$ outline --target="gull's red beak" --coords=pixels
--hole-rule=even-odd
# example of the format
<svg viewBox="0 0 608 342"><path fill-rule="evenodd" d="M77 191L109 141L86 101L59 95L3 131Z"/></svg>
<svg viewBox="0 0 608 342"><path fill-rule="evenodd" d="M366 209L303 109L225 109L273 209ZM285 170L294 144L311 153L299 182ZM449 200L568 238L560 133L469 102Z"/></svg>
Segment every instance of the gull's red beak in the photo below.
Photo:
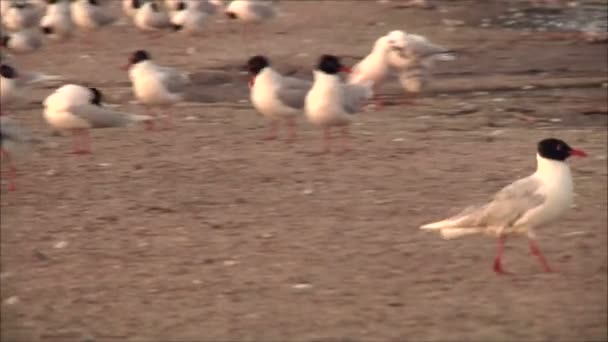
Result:
<svg viewBox="0 0 608 342"><path fill-rule="evenodd" d="M581 150L573 149L570 151L570 155L572 156L585 157L587 156L587 153Z"/></svg>
<svg viewBox="0 0 608 342"><path fill-rule="evenodd" d="M343 67L340 68L340 71L346 73L351 73L352 71L352 69L348 67L343 66Z"/></svg>
<svg viewBox="0 0 608 342"><path fill-rule="evenodd" d="M128 71L131 65L130 61L129 63L126 64L120 67L123 70Z"/></svg>

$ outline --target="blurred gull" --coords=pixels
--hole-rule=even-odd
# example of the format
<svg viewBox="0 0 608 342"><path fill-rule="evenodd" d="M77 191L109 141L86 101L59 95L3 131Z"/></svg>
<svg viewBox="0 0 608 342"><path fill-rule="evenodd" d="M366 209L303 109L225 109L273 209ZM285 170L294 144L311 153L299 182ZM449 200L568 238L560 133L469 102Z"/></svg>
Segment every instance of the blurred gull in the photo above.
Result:
<svg viewBox="0 0 608 342"><path fill-rule="evenodd" d="M89 129L99 128L120 127L130 125L139 122L149 122L153 119L148 116L116 112L102 105L102 92L96 88L92 88L71 84L62 86L44 100L44 117L47 122L53 129L63 131L71 131L73 135L73 154L86 154L91 153L90 144Z"/></svg>
<svg viewBox="0 0 608 342"><path fill-rule="evenodd" d="M203 33L205 24L208 16L205 12L195 8L193 5L194 2L181 2L177 12L172 16L171 20L172 28L176 31L178 31L193 35Z"/></svg>
<svg viewBox="0 0 608 342"><path fill-rule="evenodd" d="M61 0L48 0L45 16L40 20L40 26L43 32L48 38L59 41L63 41L71 37L74 26L72 20L70 6L68 2Z"/></svg>
<svg viewBox="0 0 608 342"><path fill-rule="evenodd" d="M313 71L314 77L314 82L312 87L305 99L305 106L306 114L310 122L324 129L324 148L323 153L329 152L331 143L331 127L335 126L342 127L342 136L344 140L344 151L348 150L349 131L348 127L354 118L354 114L360 111L365 101L373 96L372 85L371 81L353 84L343 84L337 74L341 71L348 71L341 63L338 57L331 55L323 55L320 59L316 70Z"/></svg>
<svg viewBox="0 0 608 342"><path fill-rule="evenodd" d="M72 20L78 27L89 30L95 30L111 24L117 19L110 11L100 0L76 0L71 3L71 8Z"/></svg>
<svg viewBox="0 0 608 342"><path fill-rule="evenodd" d="M507 186L494 195L492 201L484 205L469 207L459 214L448 219L424 225L420 229L427 230L438 230L444 238L449 239L476 233L484 233L498 237L498 249L494 264L494 271L499 274L504 273L501 262L506 236L512 234L527 234L529 241L529 246L533 255L537 256L546 272L552 271L535 241L536 235L533 229L553 222L565 213L571 206L573 198L573 183L570 169L565 160L571 156L587 156L583 151L573 149L562 140L550 138L542 140L538 144L536 157L537 161L537 168L535 173L525 178L520 179Z"/></svg>
<svg viewBox="0 0 608 342"><path fill-rule="evenodd" d="M399 81L406 92L406 96L414 96L424 90L430 75L430 71L434 66L436 61L449 61L455 59L450 50L432 43L422 36L413 34L409 34L399 30L395 30L388 33L391 49L388 55L389 65L399 77Z"/></svg>
<svg viewBox="0 0 608 342"><path fill-rule="evenodd" d="M1 39L0 45L17 54L25 54L33 52L37 50L43 46L42 37L41 31L37 28L31 28L11 33L5 34Z"/></svg>
<svg viewBox="0 0 608 342"><path fill-rule="evenodd" d="M161 9L157 3L153 2L147 2L142 4L135 14L134 19L135 26L139 29L148 32L156 32L167 29L171 28L171 22L168 13Z"/></svg>
<svg viewBox="0 0 608 342"><path fill-rule="evenodd" d="M251 0L232 0L225 9L225 13L228 18L246 22L259 22L273 18L277 15L273 5L271 1Z"/></svg>
<svg viewBox="0 0 608 342"><path fill-rule="evenodd" d="M36 26L40 18L40 13L38 7L31 3L21 1L17 2L13 1L7 9L2 8L2 24L8 29L14 31L22 30ZM1 1L5 3L5 0Z"/></svg>

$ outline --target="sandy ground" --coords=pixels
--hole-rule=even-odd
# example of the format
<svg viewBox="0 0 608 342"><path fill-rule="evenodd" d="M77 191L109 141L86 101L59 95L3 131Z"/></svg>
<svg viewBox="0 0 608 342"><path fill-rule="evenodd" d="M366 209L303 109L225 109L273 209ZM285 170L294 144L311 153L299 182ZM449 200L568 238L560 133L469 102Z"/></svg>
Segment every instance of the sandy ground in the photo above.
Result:
<svg viewBox="0 0 608 342"><path fill-rule="evenodd" d="M193 38L171 35L158 40L149 39L128 26L117 26L93 34L89 46L79 38L18 59L19 67L63 75L76 82L100 87L111 101L127 111L142 112L132 101L126 73L120 69L132 49L147 47L158 62L193 72L198 83L189 102L170 111L176 125L173 130L148 132L139 127L95 131L92 156L70 156L70 138L51 136L41 117L40 101L52 88L34 89L31 103L6 111L47 141L18 162L17 192L7 192L4 180L1 195L1 341L519 341L607 341L607 136L606 47L495 28L479 28L478 24L450 27L441 23L444 18L476 23L481 17L501 14L508 5L477 1L441 1L442 12L400 8L396 2L282 2L283 17L267 26L248 28L242 38L237 26L213 22L206 37ZM438 66L431 90L413 105L389 105L402 97L396 82L384 87L389 104L384 110L362 113L352 128L355 149L346 155L315 156L321 145L321 132L300 119L298 142L261 141L266 124L244 100L248 97L245 81L235 71L252 53L268 54L280 70L308 77L318 54L330 52L353 58L366 54L376 37L394 28L404 28L461 51L459 60ZM417 229L420 224L444 217L469 204L482 201L510 181L533 172L536 141L554 135L589 153L589 158L571 161L576 190L576 206L560 221L539 231L539 244L557 273L545 274L528 252L525 238L512 238L507 245L505 267L515 274L501 278L490 271L496 241L481 236L449 241Z"/></svg>

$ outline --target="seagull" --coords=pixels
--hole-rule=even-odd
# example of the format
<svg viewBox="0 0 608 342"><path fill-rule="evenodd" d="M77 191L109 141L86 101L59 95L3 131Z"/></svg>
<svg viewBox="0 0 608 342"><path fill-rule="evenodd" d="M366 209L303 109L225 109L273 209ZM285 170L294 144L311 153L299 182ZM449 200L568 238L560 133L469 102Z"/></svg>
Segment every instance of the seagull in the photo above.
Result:
<svg viewBox="0 0 608 342"><path fill-rule="evenodd" d="M573 183L570 169L565 160L572 156L586 157L586 152L572 148L564 141L553 138L543 139L538 143L536 156L537 162L536 172L529 176L518 180L507 186L494 195L492 201L484 205L470 207L454 217L421 226L422 230L439 230L442 236L447 239L475 233L483 233L498 236L498 246L497 253L494 263L494 271L499 274L505 273L501 261L507 235L514 234L527 234L530 250L539 260L546 273L552 271L535 241L536 237L534 229L548 224L555 221L570 208L573 198Z"/></svg>
<svg viewBox="0 0 608 342"><path fill-rule="evenodd" d="M157 3L153 2L147 2L142 4L135 14L134 19L135 26L141 30L148 32L151 32L163 30L171 28L171 22L168 13L162 10Z"/></svg>
<svg viewBox="0 0 608 342"><path fill-rule="evenodd" d="M121 127L140 122L146 123L152 121L151 116L129 114L113 111L103 106L101 102L103 95L99 89L72 84L68 84L59 88L44 100L44 110L43 115L48 124L55 130L64 130L71 131L73 135L73 154L86 154L91 153L90 144L89 129L98 128Z"/></svg>
<svg viewBox="0 0 608 342"><path fill-rule="evenodd" d="M268 140L276 139L279 126L279 121L283 119L287 122L290 132L288 142L294 142L296 135L296 115L303 111L306 95L312 86L312 82L295 78L283 76L272 69L270 65L270 61L264 56L258 55L252 57L248 60L247 67L249 72L252 76L250 95L252 104L258 112L271 121L271 129L268 135L265 139Z"/></svg>
<svg viewBox="0 0 608 342"><path fill-rule="evenodd" d="M7 163L8 169L8 175L7 179L9 191L16 191L16 186L15 182L16 174L16 169L14 165L14 156L17 156L23 153L23 148L29 144L41 142L37 139L33 138L30 132L22 128L13 120L5 116L0 116L0 157Z"/></svg>
<svg viewBox="0 0 608 342"><path fill-rule="evenodd" d="M259 22L274 18L276 16L276 12L271 2L258 0L232 0L225 10L225 14L229 19L233 19L245 22Z"/></svg>
<svg viewBox="0 0 608 342"><path fill-rule="evenodd" d="M157 65L152 61L149 53L144 50L136 50L130 57L127 67L135 96L140 103L144 105L148 113L150 113L149 107L154 106L165 108L183 100L184 96L180 93L190 81L188 76L174 69Z"/></svg>
<svg viewBox="0 0 608 342"><path fill-rule="evenodd" d="M123 12L129 17L134 17L140 7L145 0L122 0L122 4Z"/></svg>
<svg viewBox="0 0 608 342"><path fill-rule="evenodd" d="M388 62L388 54L391 49L391 38L385 35L377 39L374 44L372 51L363 59L352 68L352 73L349 74L348 81L349 84L358 84L372 81L374 94L376 95L382 82L389 76L391 71ZM376 97L376 105L378 108L382 106L382 103Z"/></svg>
<svg viewBox="0 0 608 342"><path fill-rule="evenodd" d="M7 34L8 35L3 36L0 45L17 54L25 54L33 52L41 48L43 44L40 31L36 28L32 28L23 30Z"/></svg>
<svg viewBox="0 0 608 342"><path fill-rule="evenodd" d="M81 28L89 30L95 30L113 23L117 19L109 11L106 7L102 6L101 0L72 0L71 7L72 18L74 23Z"/></svg>
<svg viewBox="0 0 608 342"><path fill-rule="evenodd" d="M183 1L179 3L178 10L171 18L171 23L174 30L194 35L199 34L204 32L204 25L207 20L208 15L204 11L197 9L192 5L196 2L187 3Z"/></svg>
<svg viewBox="0 0 608 342"><path fill-rule="evenodd" d="M396 30L388 33L391 49L388 55L389 66L398 74L399 80L406 92L406 96L414 96L424 90L427 83L430 71L434 66L435 62L440 60L447 61L455 59L452 50L433 44L426 38L422 36L414 34L408 34L400 30Z"/></svg>
<svg viewBox="0 0 608 342"><path fill-rule="evenodd" d="M310 122L317 126L324 127L324 136L325 148L322 153L326 153L330 151L331 138L331 127L336 126L342 127L342 136L346 143L349 139L349 135L348 126L353 119L353 115L362 109L364 102L373 96L372 86L372 82L352 84L343 84L337 74L341 71L347 72L350 70L342 65L338 57L331 55L322 55L319 60L316 70L313 71L314 77L314 82L312 87L305 98L305 108L306 114ZM345 146L344 151L348 150Z"/></svg>
<svg viewBox="0 0 608 342"><path fill-rule="evenodd" d="M213 15L223 8L223 4L221 1L205 0L181 0L183 1L187 1L187 7L196 10L200 11L208 15Z"/></svg>
<svg viewBox="0 0 608 342"><path fill-rule="evenodd" d="M48 0L48 4L46 8L46 13L40 22L40 27L45 35L51 39L59 41L64 41L71 37L73 29L73 25L69 3L61 0Z"/></svg>
<svg viewBox="0 0 608 342"><path fill-rule="evenodd" d="M38 10L35 5L27 2L14 2L9 6L7 10L2 12L2 22L7 29L14 31L18 31L36 26L40 18Z"/></svg>

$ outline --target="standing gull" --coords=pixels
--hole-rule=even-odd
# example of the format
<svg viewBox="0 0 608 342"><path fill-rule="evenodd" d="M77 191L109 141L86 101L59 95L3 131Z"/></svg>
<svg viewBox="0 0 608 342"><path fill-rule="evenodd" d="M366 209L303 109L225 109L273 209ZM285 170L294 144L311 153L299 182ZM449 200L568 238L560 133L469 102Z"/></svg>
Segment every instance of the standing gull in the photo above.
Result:
<svg viewBox="0 0 608 342"><path fill-rule="evenodd" d="M305 99L305 106L306 114L310 122L324 129L324 148L323 153L329 152L331 144L331 127L337 126L342 128L342 134L344 141L344 151L348 150L347 143L350 137L348 127L354 118L354 114L360 111L363 105L369 98L373 96L372 85L370 81L360 84L343 84L338 75L339 71L349 71L341 63L338 57L331 55L322 55L317 66L317 69L313 71L314 77L314 82L312 87Z"/></svg>
<svg viewBox="0 0 608 342"><path fill-rule="evenodd" d="M258 112L271 121L271 128L269 134L265 139L276 139L280 120L286 120L290 131L288 142L294 142L296 135L296 115L302 112L304 105L306 95L312 86L312 82L295 78L282 76L271 68L269 60L264 56L258 55L252 57L248 60L247 67L249 72L252 76L250 91L251 102Z"/></svg>
<svg viewBox="0 0 608 342"><path fill-rule="evenodd" d="M449 61L455 58L452 54L452 51L432 43L426 38L422 36L413 34L408 34L400 30L396 30L388 33L392 48L389 54L389 65L398 76L401 84L405 91L406 96L408 100L423 91L428 83L430 72L436 62L442 60Z"/></svg>
<svg viewBox="0 0 608 342"><path fill-rule="evenodd" d="M46 121L53 129L58 130L71 131L73 136L73 154L86 154L91 153L90 144L89 129L127 126L139 122L148 122L153 119L148 116L116 112L103 106L101 102L103 95L99 89L72 84L68 84L59 88L44 100L44 110L43 114Z"/></svg>
<svg viewBox="0 0 608 342"><path fill-rule="evenodd" d="M154 106L166 109L170 106L183 100L183 96L181 93L189 82L188 76L174 69L157 65L152 61L149 53L144 50L137 50L129 57L129 61L127 67L134 94L137 99L146 109L151 114L150 107Z"/></svg>
<svg viewBox="0 0 608 342"><path fill-rule="evenodd" d="M538 143L536 156L537 162L536 172L529 176L518 180L504 188L494 195L492 201L484 205L469 207L456 216L440 221L424 225L420 229L427 230L439 230L442 236L447 239L475 233L484 233L498 237L498 244L497 253L494 263L494 271L499 274L505 273L501 261L506 237L511 234L524 234L528 236L530 250L538 259L546 272L552 271L535 241L536 237L534 229L552 223L561 216L570 208L573 198L573 183L570 169L565 160L572 156L586 156L585 152L571 148L568 144L558 139L550 138L542 140Z"/></svg>

